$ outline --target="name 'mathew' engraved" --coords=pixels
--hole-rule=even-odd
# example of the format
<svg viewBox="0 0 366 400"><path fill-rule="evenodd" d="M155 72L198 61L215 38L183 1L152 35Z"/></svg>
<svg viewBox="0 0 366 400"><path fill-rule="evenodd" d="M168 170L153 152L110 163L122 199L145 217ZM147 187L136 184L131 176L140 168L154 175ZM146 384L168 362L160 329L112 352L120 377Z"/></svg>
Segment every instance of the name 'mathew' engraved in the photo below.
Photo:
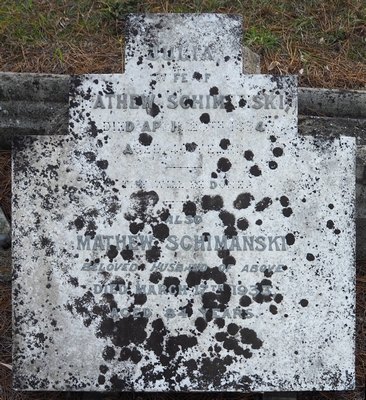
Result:
<svg viewBox="0 0 366 400"><path fill-rule="evenodd" d="M220 236L200 235L184 235L181 237L174 235L170 235L166 238L167 242L165 246L166 250L175 251L179 249L187 251L216 251L220 250L241 251L257 251L261 252L265 250L272 251L286 251L286 236L233 236L229 238L225 235ZM126 249L133 250L150 250L152 246L154 238L152 235L94 235L94 238L87 236L77 235L77 250L109 250L113 245L117 251Z"/></svg>

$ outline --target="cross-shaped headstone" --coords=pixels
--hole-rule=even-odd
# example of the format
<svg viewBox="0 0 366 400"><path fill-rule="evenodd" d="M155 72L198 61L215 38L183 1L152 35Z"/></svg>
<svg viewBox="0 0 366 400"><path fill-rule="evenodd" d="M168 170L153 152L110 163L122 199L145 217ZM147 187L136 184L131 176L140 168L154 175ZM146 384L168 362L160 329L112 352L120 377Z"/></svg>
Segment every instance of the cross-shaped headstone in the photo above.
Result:
<svg viewBox="0 0 366 400"><path fill-rule="evenodd" d="M131 15L127 22L126 73L118 75L87 75L71 77L69 136L30 137L14 141L13 227L14 267L14 362L15 388L26 390L166 391L278 391L351 389L354 384L354 191L355 139L302 137L297 134L297 77L242 75L241 17L230 15L155 15Z"/></svg>

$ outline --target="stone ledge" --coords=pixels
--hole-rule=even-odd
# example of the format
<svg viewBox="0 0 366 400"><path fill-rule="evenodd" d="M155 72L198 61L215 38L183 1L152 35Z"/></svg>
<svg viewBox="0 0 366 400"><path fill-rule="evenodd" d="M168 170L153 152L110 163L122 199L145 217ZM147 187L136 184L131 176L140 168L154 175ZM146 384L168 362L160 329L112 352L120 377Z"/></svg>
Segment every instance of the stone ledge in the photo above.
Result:
<svg viewBox="0 0 366 400"><path fill-rule="evenodd" d="M12 137L18 135L41 134L67 134L68 126L68 99L69 75L54 75L7 73L0 73L0 149L10 149ZM360 144L366 144L366 91L335 90L325 89L299 88L299 115L307 116L299 118L299 131L303 134L337 134L356 135ZM253 56L245 71L258 72L258 60Z"/></svg>

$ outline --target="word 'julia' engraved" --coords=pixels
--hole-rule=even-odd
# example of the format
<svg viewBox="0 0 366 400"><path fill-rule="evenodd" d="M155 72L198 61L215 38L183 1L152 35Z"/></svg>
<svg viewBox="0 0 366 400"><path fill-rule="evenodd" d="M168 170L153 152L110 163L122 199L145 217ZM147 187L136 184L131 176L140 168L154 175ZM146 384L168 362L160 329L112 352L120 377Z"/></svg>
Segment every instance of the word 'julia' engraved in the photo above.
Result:
<svg viewBox="0 0 366 400"><path fill-rule="evenodd" d="M155 61L161 58L167 61L171 61L175 60L180 61L210 61L214 60L211 50L210 46L205 46L203 52L195 45L190 48L188 47L179 46L155 45L152 50L151 49L146 57L149 61Z"/></svg>

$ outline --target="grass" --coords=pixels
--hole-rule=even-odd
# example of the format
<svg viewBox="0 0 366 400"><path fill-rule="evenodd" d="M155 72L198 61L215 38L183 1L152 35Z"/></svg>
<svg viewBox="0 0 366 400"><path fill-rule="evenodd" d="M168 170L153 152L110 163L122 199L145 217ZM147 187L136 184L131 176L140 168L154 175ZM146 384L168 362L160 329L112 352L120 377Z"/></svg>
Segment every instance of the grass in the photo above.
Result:
<svg viewBox="0 0 366 400"><path fill-rule="evenodd" d="M127 13L162 12L185 13L209 12L242 14L244 22L243 43L261 56L262 73L281 74L298 74L300 86L352 89L366 89L366 4L364 0L306 0L300 1L276 0L83 0L1 0L0 5L0 71L72 74L77 73L123 73L124 20Z"/></svg>

